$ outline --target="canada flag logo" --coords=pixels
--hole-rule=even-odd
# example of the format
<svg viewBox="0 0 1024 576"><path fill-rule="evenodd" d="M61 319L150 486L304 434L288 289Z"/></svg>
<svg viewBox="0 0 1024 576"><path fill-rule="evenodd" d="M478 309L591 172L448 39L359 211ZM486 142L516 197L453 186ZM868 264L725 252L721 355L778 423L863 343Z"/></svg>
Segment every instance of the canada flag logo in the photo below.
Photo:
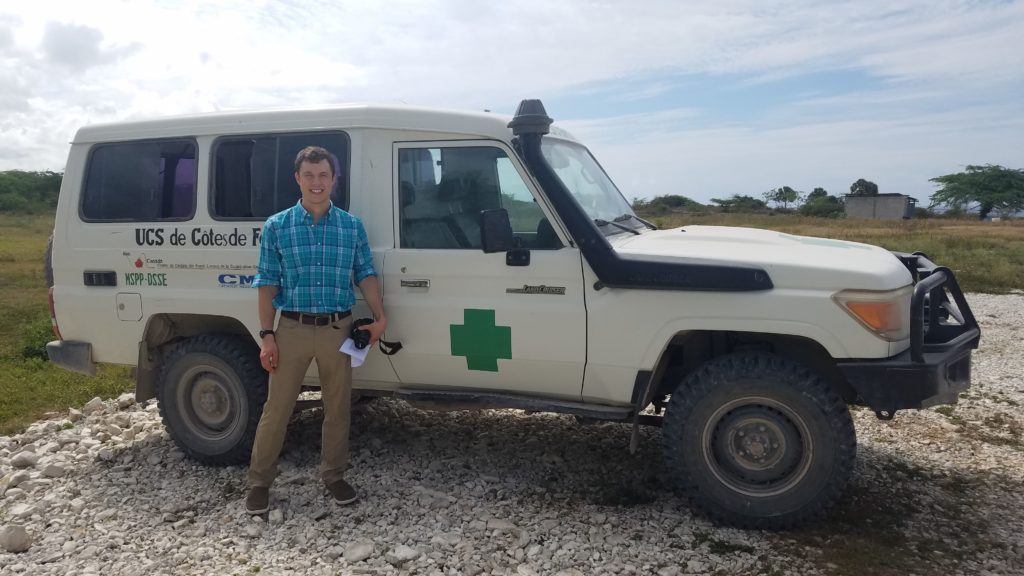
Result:
<svg viewBox="0 0 1024 576"><path fill-rule="evenodd" d="M136 269L151 268L154 261L147 259L145 253L132 254L131 252L125 251L123 254L129 264L129 266Z"/></svg>

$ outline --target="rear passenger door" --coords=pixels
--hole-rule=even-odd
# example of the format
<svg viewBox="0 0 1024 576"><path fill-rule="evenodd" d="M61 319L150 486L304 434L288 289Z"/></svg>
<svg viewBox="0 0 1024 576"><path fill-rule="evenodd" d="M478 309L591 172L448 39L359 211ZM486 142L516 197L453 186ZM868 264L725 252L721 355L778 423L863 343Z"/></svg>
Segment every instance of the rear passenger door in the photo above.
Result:
<svg viewBox="0 0 1024 576"><path fill-rule="evenodd" d="M554 227L547 207L535 192L515 156L503 143L490 141L396 143L394 150L397 248L385 257L384 291L389 323L388 336L402 341L405 349L391 359L403 386L455 387L580 399L586 348L586 318L583 299L582 258L578 248L568 246L562 233ZM485 254L481 248L479 215L482 210L506 208L516 237L532 253L529 266L508 266L505 253Z"/></svg>

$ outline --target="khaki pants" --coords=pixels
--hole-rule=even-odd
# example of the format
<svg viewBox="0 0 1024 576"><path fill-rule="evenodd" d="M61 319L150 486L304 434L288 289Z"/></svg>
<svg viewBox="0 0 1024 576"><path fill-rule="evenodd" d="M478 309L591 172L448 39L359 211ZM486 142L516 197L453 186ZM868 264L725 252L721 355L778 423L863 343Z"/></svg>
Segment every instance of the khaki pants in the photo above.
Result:
<svg viewBox="0 0 1024 576"><path fill-rule="evenodd" d="M293 319L281 318L275 335L279 355L277 368L270 378L268 395L257 430L252 452L248 477L250 487L262 486L269 487L278 473L277 462L283 443L288 422L292 416L305 374L312 360L316 359L322 391L324 417L322 431L321 476L324 483L328 485L343 478L348 461L351 391L351 358L346 354L339 352L339 348L350 333L352 320L350 316L330 324L321 326L302 324Z"/></svg>

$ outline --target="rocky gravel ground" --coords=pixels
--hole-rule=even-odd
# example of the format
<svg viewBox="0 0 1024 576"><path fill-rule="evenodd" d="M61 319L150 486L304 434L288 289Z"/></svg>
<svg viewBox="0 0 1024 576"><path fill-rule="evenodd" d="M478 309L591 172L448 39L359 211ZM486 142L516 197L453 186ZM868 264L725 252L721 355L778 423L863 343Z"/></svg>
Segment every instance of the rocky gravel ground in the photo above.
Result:
<svg viewBox="0 0 1024 576"><path fill-rule="evenodd" d="M856 472L844 501L829 520L794 532L771 533L719 528L692 514L682 496L673 492L661 466L659 430L645 428L640 451L628 454L629 427L621 424L580 425L572 417L515 411L425 412L388 398L355 406L350 479L363 495L357 505L333 507L317 478L320 421L316 410L302 413L291 426L270 513L256 518L244 514L245 467L201 467L184 458L164 431L154 404L136 405L130 396L103 401L36 423L17 436L0 438L0 574L411 574L477 575L586 574L772 574L1024 574L1024 327L1024 296L970 295L970 301L984 329L983 345L974 358L974 385L957 406L898 414L893 422L878 421L866 408L853 411L860 442Z"/></svg>

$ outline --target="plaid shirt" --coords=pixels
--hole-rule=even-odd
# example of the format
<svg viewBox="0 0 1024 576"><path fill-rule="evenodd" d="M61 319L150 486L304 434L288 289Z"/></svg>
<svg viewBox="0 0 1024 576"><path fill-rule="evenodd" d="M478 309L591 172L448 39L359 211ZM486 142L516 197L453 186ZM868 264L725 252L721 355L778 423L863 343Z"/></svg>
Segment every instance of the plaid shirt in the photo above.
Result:
<svg viewBox="0 0 1024 576"><path fill-rule="evenodd" d="M367 277L376 275L367 236L361 221L356 217L332 205L327 212L315 225L310 214L299 202L295 206L270 216L265 222L262 234L258 272L252 286L280 286L279 292L272 302L277 309L307 313L327 313L350 310L355 302L353 283L357 284Z"/></svg>

